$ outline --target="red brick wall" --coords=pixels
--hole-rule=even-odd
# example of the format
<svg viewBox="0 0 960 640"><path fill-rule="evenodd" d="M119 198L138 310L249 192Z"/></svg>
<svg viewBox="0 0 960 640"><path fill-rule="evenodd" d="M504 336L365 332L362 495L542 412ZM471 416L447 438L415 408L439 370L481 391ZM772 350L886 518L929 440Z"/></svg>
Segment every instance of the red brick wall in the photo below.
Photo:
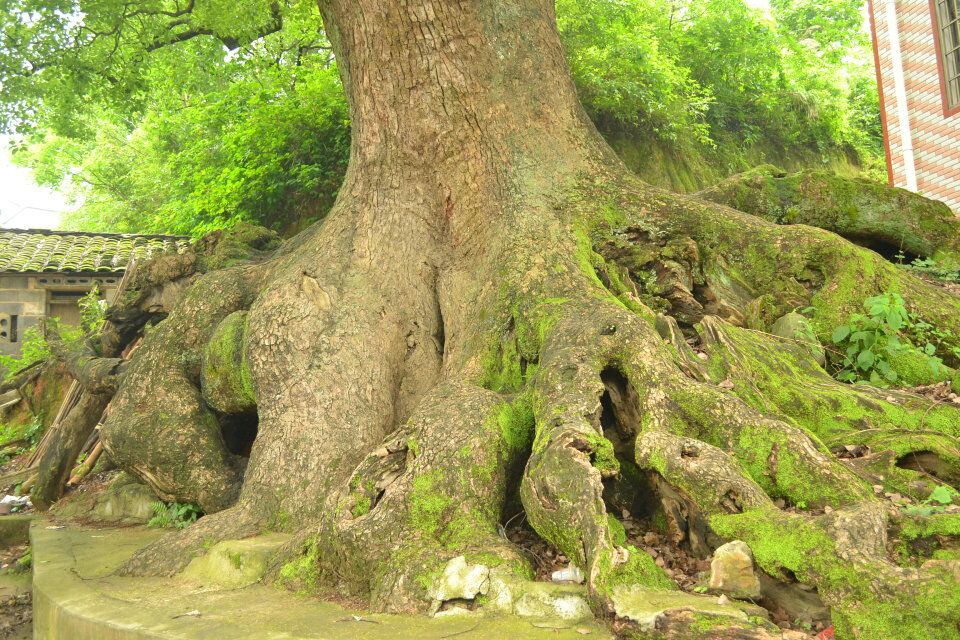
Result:
<svg viewBox="0 0 960 640"><path fill-rule="evenodd" d="M926 196L944 201L960 214L960 113L950 113L945 109L934 37L934 26L930 0L895 0L910 129L913 146L918 191ZM891 184L906 187L905 160L899 121L887 17L886 0L869 0L869 6L880 93L888 167Z"/></svg>

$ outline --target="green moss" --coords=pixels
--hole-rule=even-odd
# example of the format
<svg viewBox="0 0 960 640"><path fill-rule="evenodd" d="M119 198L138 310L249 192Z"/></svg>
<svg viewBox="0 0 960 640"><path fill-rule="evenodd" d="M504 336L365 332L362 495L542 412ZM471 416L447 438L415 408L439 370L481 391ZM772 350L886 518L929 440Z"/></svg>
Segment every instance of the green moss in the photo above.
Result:
<svg viewBox="0 0 960 640"><path fill-rule="evenodd" d="M529 450L532 442L535 427L533 409L529 402L523 399L511 403L502 405L496 416L497 424L504 444L510 451L520 452Z"/></svg>
<svg viewBox="0 0 960 640"><path fill-rule="evenodd" d="M231 414L249 412L256 408L256 399L253 387L252 376L246 354L246 328L247 312L239 311L227 315L218 325L205 348L202 357L201 380L204 397L211 406L220 411Z"/></svg>
<svg viewBox="0 0 960 640"><path fill-rule="evenodd" d="M838 442L849 445L847 438L851 431L863 431L866 424L870 433L878 433L886 429L938 431L951 435L959 433L954 409L946 406L931 406L925 401L889 402L832 379L798 348L785 348L783 344L737 327L724 326L725 345L711 345L708 372L714 381L730 378L734 383L733 393L762 413L789 416L788 420L830 445Z"/></svg>
<svg viewBox="0 0 960 640"><path fill-rule="evenodd" d="M360 517L367 514L370 511L372 504L371 498L366 495L359 495L356 500L351 512L354 517Z"/></svg>
<svg viewBox="0 0 960 640"><path fill-rule="evenodd" d="M599 435L592 435L588 438L592 451L592 463L595 468L605 474L615 474L620 472L620 463L616 456L613 445L607 438Z"/></svg>
<svg viewBox="0 0 960 640"><path fill-rule="evenodd" d="M629 558L627 562L613 567L608 553L601 553L596 561L601 568L598 590L603 593L609 593L618 586L625 585L638 585L673 590L677 588L673 580L658 566L650 555L632 546L628 546Z"/></svg>
<svg viewBox="0 0 960 640"><path fill-rule="evenodd" d="M443 473L437 469L417 476L413 481L409 499L410 503L410 522L412 527L431 536L435 536L443 526L446 512L454 506L454 501L448 496L441 493L439 489L443 480Z"/></svg>
<svg viewBox="0 0 960 640"><path fill-rule="evenodd" d="M744 540L750 546L757 564L766 572L776 576L788 569L801 582L816 585L822 597L830 606L838 638L926 638L931 628L953 629L940 637L951 640L960 637L953 615L960 603L960 591L947 585L955 585L955 579L945 571L941 574L934 569L934 579L942 584L943 588L930 587L918 589L904 589L900 601L895 594L878 595L873 583L884 572L868 563L850 560L840 556L831 537L813 521L800 516L791 516L773 508L754 510L738 514L713 516L710 521L711 528L722 538Z"/></svg>
<svg viewBox="0 0 960 640"><path fill-rule="evenodd" d="M407 441L407 448L414 458L419 457L420 453L420 446L415 438L409 438Z"/></svg>
<svg viewBox="0 0 960 640"><path fill-rule="evenodd" d="M896 372L898 377L897 381L900 386L914 386L938 383L950 379L953 371L938 361L931 358L916 348L906 348L889 352L888 361L890 365Z"/></svg>
<svg viewBox="0 0 960 640"><path fill-rule="evenodd" d="M900 537L906 540L915 540L935 536L960 537L960 514L934 514L927 517L907 517L902 521L900 529Z"/></svg>
<svg viewBox="0 0 960 640"><path fill-rule="evenodd" d="M623 546L626 542L626 531L622 523L614 516L608 513L607 516L608 527L610 531L611 537L615 545Z"/></svg>
<svg viewBox="0 0 960 640"><path fill-rule="evenodd" d="M842 482L835 479L824 481L812 474L809 465L798 456L788 433L758 427L742 429L737 440L735 456L743 465L749 476L773 498L784 498L801 508L827 506L839 507L843 504L871 495L865 482L856 480L850 475ZM776 457L775 475L771 475L770 459ZM838 468L836 476L844 477L837 462Z"/></svg>
<svg viewBox="0 0 960 640"><path fill-rule="evenodd" d="M316 539L312 538L306 543L301 555L282 565L277 575L277 585L295 590L300 593L308 593L315 592L320 585L321 576L320 561L320 547Z"/></svg>
<svg viewBox="0 0 960 640"><path fill-rule="evenodd" d="M729 616L712 615L700 613L694 613L693 620L690 625L690 630L702 633L717 631L728 628L732 626L731 619Z"/></svg>

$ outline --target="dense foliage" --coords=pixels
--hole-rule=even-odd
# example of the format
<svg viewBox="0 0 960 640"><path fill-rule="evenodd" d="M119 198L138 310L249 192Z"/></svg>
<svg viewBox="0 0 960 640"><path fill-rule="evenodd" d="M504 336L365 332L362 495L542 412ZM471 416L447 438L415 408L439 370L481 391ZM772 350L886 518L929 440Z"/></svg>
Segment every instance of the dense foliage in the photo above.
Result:
<svg viewBox="0 0 960 640"><path fill-rule="evenodd" d="M4 0L0 55L0 118L7 129L22 133L16 156L32 167L41 183L70 187L83 205L66 220L71 227L134 232L199 233L247 219L290 233L323 215L333 202L349 154L349 117L336 69L313 2L268 5L250 0L226 3L215 0L149 0L132 5L114 0ZM749 162L797 157L819 163L843 156L872 167L880 153L879 116L857 1L774 0L770 13L748 7L743 0L557 0L558 21L577 86L587 110L605 135L629 140L640 149L650 143L717 164L726 172L745 168Z"/></svg>

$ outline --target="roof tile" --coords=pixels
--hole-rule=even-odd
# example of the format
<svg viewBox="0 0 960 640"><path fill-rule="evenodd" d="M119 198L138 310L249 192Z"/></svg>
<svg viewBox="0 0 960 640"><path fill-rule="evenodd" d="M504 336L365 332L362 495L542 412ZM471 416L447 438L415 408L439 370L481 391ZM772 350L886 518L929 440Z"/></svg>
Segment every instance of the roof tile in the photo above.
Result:
<svg viewBox="0 0 960 640"><path fill-rule="evenodd" d="M146 259L164 253L183 253L190 244L190 238L183 236L120 234L38 230L0 230L0 272L39 273L49 272L66 273L116 273L124 271L131 258Z"/></svg>

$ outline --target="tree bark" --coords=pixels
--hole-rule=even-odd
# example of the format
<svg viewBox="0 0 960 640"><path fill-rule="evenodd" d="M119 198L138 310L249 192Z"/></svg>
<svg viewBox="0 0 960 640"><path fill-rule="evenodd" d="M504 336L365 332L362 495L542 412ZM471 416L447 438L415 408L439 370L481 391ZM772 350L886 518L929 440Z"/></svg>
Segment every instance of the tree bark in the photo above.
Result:
<svg viewBox="0 0 960 640"><path fill-rule="evenodd" d="M76 404L57 427L57 437L51 441L45 450L37 466L37 480L30 492L31 500L36 507L42 510L48 509L61 497L78 456L98 423L110 399L110 395L96 394L84 391Z"/></svg>
<svg viewBox="0 0 960 640"><path fill-rule="evenodd" d="M869 475L834 458L821 440L897 421L936 433L926 441L947 459L955 448L960 412L896 394L879 394L833 382L817 365L763 333L766 318L811 305L817 331L826 333L872 293L897 289L923 317L947 327L960 317L960 302L831 233L802 225L782 226L722 206L653 189L631 176L598 135L576 100L548 0L321 0L320 7L349 97L354 130L351 165L329 218L278 248L181 280L185 291L166 320L147 334L119 388L102 436L111 460L146 481L164 498L197 503L209 514L185 531L145 549L125 567L131 573L171 573L210 543L272 528L298 532L296 551L305 557L278 559L277 578L334 582L369 598L377 610L427 609L436 594L432 585L449 560L460 556L514 576L530 574L529 562L496 533L509 496L518 490L528 519L538 533L583 569L598 611L607 615L623 589L638 585L669 587L673 583L644 552L616 544L603 485L650 473L699 525L751 541L769 572L798 572L817 587L850 637L885 629L919 629L931 619L956 630L957 603L924 600L922 614L897 605L896 581L957 594L941 570L900 571L885 554L885 514L870 486L880 474L900 491L919 478L880 465ZM815 563L799 564L806 540L771 546L766 532L799 520L824 543ZM227 447L256 406L256 435L248 461ZM780 392L785 385L802 386L810 376L817 391L804 396ZM679 338L699 334L706 365ZM786 508L831 508L835 517L787 513ZM854 562L847 585L834 578L843 562ZM742 355L754 343L764 356L758 365ZM739 332L751 317L756 341Z"/></svg>

